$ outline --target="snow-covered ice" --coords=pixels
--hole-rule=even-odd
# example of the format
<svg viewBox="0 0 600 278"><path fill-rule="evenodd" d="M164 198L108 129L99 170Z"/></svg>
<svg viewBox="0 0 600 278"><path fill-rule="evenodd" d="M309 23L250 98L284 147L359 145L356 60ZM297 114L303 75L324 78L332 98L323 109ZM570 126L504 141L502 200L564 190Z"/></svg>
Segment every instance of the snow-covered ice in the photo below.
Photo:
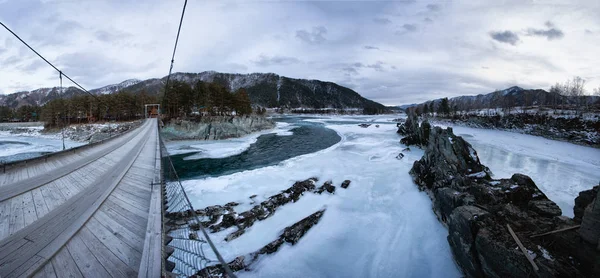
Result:
<svg viewBox="0 0 600 278"><path fill-rule="evenodd" d="M238 213L251 207L249 196L259 194L255 201L259 202L289 187L296 181L314 177L319 177L318 186L330 178L337 187L335 195L306 193L298 202L284 205L272 217L254 224L245 234L229 243L224 242L224 238L230 230L211 235L219 249L227 260L256 251L277 238L283 229L322 208L327 209L322 219L294 246L285 245L274 254L262 257L253 267L254 271L239 274L239 276L284 277L458 277L462 275L454 264L446 238L447 230L438 222L431 209L431 202L425 193L418 190L408 173L413 162L421 157L423 152L417 149L406 153L403 160L396 160L396 156L405 147L399 143L395 123L383 124L379 127L360 128L355 124L356 118L345 125L325 125L338 132L342 138L340 142L324 150L292 158L273 166L217 177L184 181L184 185L195 207L199 208L234 201L242 204L235 209ZM339 184L346 179L353 181L348 189L342 189ZM337 121L345 122L345 118L328 118Z"/></svg>
<svg viewBox="0 0 600 278"><path fill-rule="evenodd" d="M222 140L184 140L167 142L166 146L167 150L170 155L184 154L188 153L193 154L184 158L187 160L195 160L205 158L222 158L239 154L246 150L257 141L258 137L265 134L274 133L280 136L288 136L293 134L290 130L295 127L290 124L282 122L277 122L275 128L258 132L239 138L234 138Z"/></svg>
<svg viewBox="0 0 600 278"><path fill-rule="evenodd" d="M0 131L0 162L8 162L13 160L33 157L39 155L39 153L62 151L62 138L60 133L56 134L42 134L43 126L29 126L20 128L28 131L17 134L13 134L9 131ZM65 146L67 149L79 146L85 144L85 143L65 139Z"/></svg>
<svg viewBox="0 0 600 278"><path fill-rule="evenodd" d="M574 198L578 196L578 192L592 188L600 182L600 149L577 145L566 142L557 141L535 136L504 131L472 128L459 126L452 126L454 133L460 136L473 145L482 163L490 168L495 178L509 178L515 173L521 173L530 176L541 190L560 207L564 215L573 217Z"/></svg>

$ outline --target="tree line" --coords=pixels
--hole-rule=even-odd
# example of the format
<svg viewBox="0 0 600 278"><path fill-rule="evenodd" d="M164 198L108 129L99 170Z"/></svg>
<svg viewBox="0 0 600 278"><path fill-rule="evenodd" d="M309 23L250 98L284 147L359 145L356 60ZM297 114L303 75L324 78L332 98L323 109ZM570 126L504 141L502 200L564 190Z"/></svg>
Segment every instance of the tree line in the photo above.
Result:
<svg viewBox="0 0 600 278"><path fill-rule="evenodd" d="M240 115L246 115L252 113L251 103L248 94L244 88L240 88L232 93L228 88L216 83L198 81L192 85L179 81L174 81L169 87L162 103L163 112L167 119L176 118L188 118L194 116Z"/></svg>

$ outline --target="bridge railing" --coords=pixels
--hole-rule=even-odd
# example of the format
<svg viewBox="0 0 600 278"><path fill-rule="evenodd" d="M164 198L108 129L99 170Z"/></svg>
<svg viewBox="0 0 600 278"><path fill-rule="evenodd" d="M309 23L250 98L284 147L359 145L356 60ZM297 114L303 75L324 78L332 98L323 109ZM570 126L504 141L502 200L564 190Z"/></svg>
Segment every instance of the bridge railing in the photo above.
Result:
<svg viewBox="0 0 600 278"><path fill-rule="evenodd" d="M204 227L202 221L205 220L201 211L196 211L193 207L188 197L166 148L164 142L160 139L164 187L163 195L164 197L164 222L165 246L164 263L166 271L174 274L178 276L210 276L210 272L204 269L210 266L219 265L229 277L235 277L228 265L223 259L214 245Z"/></svg>

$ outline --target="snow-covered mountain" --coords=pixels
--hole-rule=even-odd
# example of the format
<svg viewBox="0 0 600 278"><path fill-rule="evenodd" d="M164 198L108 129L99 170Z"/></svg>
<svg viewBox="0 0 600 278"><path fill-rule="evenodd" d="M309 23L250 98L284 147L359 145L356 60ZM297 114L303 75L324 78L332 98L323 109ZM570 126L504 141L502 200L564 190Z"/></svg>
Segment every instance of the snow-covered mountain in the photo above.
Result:
<svg viewBox="0 0 600 278"><path fill-rule="evenodd" d="M245 88L253 105L257 105L265 107L314 108L365 108L383 110L385 106L365 98L356 92L350 89L331 82L290 78L271 73L232 74L207 71L199 73L173 73L170 79L187 83L194 87L198 81L218 83L226 87L232 92L240 88ZM133 93L139 93L143 92L149 95L158 95L165 87L166 77L159 79L155 78L142 81L133 79L91 90L90 92L97 95L110 94L123 90ZM14 108L26 105L42 105L59 96L57 88L44 88L39 90L20 92L7 95L0 95L0 105L8 106ZM85 92L73 87L69 87L64 97L69 97L77 94L81 94Z"/></svg>
<svg viewBox="0 0 600 278"><path fill-rule="evenodd" d="M461 96L449 98L449 104L452 109L467 110L494 108L504 108L545 105L546 106L568 104L575 104L583 101L589 103L597 103L600 99L596 96L587 96L580 98L563 96L556 93L548 92L542 89L524 89L518 86L514 86L509 88L486 94L481 94L473 96ZM407 107L418 107L423 108L424 105L430 105L433 101L434 109L437 109L442 99L436 99L419 104L411 105Z"/></svg>
<svg viewBox="0 0 600 278"><path fill-rule="evenodd" d="M124 89L125 88L136 84L143 81L136 79L129 79L117 84L114 84L106 86L96 89L89 91L92 93L100 95L107 94L111 94L119 91Z"/></svg>

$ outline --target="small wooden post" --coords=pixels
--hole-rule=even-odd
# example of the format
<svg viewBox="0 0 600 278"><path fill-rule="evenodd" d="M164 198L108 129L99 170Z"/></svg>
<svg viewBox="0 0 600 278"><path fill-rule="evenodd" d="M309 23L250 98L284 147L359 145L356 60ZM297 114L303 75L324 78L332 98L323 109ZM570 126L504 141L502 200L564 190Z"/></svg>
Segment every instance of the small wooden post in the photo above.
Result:
<svg viewBox="0 0 600 278"><path fill-rule="evenodd" d="M535 271L537 272L539 269L533 260L529 255L526 248L523 246L521 242L518 238L514 232L511 228L509 224L507 224L507 227L511 235L516 242L518 246L525 256L532 266Z"/></svg>

